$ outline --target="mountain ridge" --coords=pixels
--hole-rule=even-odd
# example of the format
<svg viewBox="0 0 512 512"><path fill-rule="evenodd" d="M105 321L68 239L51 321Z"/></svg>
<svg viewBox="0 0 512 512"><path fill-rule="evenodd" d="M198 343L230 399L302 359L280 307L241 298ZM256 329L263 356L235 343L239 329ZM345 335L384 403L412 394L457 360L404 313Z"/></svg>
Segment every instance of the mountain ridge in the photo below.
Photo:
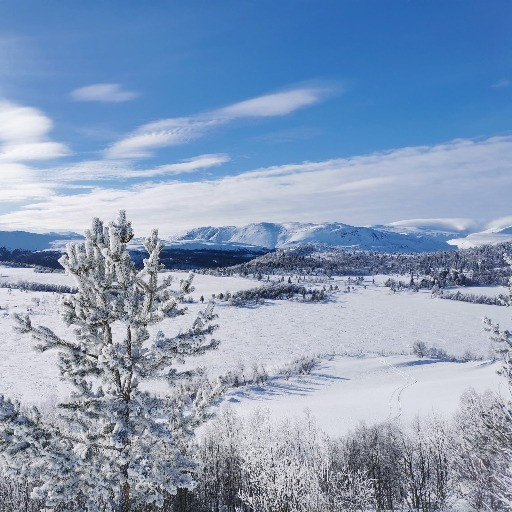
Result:
<svg viewBox="0 0 512 512"><path fill-rule="evenodd" d="M428 252L442 250L451 250L512 240L512 226L504 225L479 231L476 224L466 219L416 219L372 226L352 226L341 222L319 223L287 222L281 223L264 222L247 224L242 226L201 226L163 239L166 248L180 250L264 251L306 244L310 244L331 247L389 252ZM39 250L52 250L63 251L67 243L82 239L81 235L74 233L32 233L28 231L0 231L0 246L8 249ZM133 239L129 247L134 250L143 249L144 237Z"/></svg>
<svg viewBox="0 0 512 512"><path fill-rule="evenodd" d="M292 222L290 223L255 223L240 227L232 226L214 227L208 226L191 230L180 236L173 237L167 241L174 246L203 243L207 245L224 246L253 246L269 249L283 248L304 244L315 244L334 247L394 252L416 252L454 249L446 241L435 237L430 237L422 233L405 234L369 227L360 227L339 223L324 223L320 224Z"/></svg>

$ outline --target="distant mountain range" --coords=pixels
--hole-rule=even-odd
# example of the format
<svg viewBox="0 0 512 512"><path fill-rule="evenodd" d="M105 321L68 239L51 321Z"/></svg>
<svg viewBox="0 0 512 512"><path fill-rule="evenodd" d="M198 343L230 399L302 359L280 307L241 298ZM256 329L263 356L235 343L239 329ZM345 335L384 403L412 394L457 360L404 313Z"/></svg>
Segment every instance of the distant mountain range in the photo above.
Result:
<svg viewBox="0 0 512 512"><path fill-rule="evenodd" d="M79 240L84 237L75 233L47 233L41 234L24 231L0 231L0 247L4 247L10 250L18 249L35 251L53 249L58 250L63 247L69 242Z"/></svg>
<svg viewBox="0 0 512 512"><path fill-rule="evenodd" d="M373 250L388 252L415 252L441 250L453 248L448 245L445 240L434 237L416 233L406 234L367 227L356 227L340 223L313 224L309 223L258 223L239 227L232 226L222 227L205 227L194 229L180 236L172 238L169 242L173 246L192 247L203 246L232 248L254 246L271 249L295 246L301 244L318 244L326 246Z"/></svg>
<svg viewBox="0 0 512 512"><path fill-rule="evenodd" d="M166 247L174 249L191 250L207 249L228 251L247 250L268 250L305 244L316 244L324 246L390 252L421 252L471 247L486 244L493 244L506 241L512 241L512 226L507 226L479 231L476 225L464 219L454 219L424 220L420 219L367 227L357 227L339 223L256 223L243 226L201 227L165 239ZM81 236L75 233L55 233L39 234L22 231L0 231L0 246L10 249L43 250L47 249L62 250L67 242L79 240ZM143 239L139 238L130 243L133 249L142 248Z"/></svg>

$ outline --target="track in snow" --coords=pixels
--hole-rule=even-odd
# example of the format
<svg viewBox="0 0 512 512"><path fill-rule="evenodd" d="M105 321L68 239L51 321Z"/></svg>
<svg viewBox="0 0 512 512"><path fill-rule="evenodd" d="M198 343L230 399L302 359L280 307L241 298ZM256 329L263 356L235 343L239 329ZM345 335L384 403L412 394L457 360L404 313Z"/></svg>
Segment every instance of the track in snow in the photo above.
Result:
<svg viewBox="0 0 512 512"><path fill-rule="evenodd" d="M395 419L400 419L402 415L402 403L401 398L404 391L408 388L418 383L418 380L401 370L390 364L384 359L380 359L381 363L386 366L394 373L405 379L406 383L396 388L391 395L388 403L389 407L389 413L388 420Z"/></svg>

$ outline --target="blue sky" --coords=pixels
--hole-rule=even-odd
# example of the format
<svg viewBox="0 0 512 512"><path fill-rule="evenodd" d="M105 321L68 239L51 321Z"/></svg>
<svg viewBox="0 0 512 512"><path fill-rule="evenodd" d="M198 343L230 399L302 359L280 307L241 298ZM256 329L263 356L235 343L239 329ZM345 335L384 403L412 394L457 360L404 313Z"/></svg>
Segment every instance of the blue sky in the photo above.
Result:
<svg viewBox="0 0 512 512"><path fill-rule="evenodd" d="M480 225L512 223L509 198L512 187L512 66L511 23L512 3L505 1L265 1L68 1L0 1L0 171L5 179L0 195L0 226L5 229L82 230L94 214L108 219L120 208L126 208L136 227L144 230L154 225L167 234L194 226L234 224L262 221L336 221L364 225L420 218L472 218Z"/></svg>

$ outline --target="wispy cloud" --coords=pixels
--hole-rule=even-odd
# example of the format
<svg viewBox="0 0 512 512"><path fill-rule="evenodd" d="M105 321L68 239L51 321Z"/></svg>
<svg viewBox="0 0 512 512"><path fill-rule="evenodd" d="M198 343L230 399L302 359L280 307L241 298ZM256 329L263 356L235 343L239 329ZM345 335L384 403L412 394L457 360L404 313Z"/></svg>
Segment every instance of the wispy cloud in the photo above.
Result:
<svg viewBox="0 0 512 512"><path fill-rule="evenodd" d="M203 136L207 131L238 119L251 118L260 118L287 115L299 109L322 101L333 90L323 87L304 87L291 90L265 95L230 105L226 107L204 113L191 116L165 119L149 123L140 127L132 133L113 144L106 152L106 156L113 159L126 158L144 158L152 155L152 150L160 147L180 145Z"/></svg>
<svg viewBox="0 0 512 512"><path fill-rule="evenodd" d="M117 103L132 100L140 96L138 92L124 90L120 84L114 83L99 83L75 89L71 93L71 98L77 101L108 102L112 102Z"/></svg>
<svg viewBox="0 0 512 512"><path fill-rule="evenodd" d="M287 115L300 108L312 105L324 98L328 89L322 88L302 88L299 89L265 95L259 97L236 103L227 107L214 111L213 115L222 118L231 119L239 117L266 117Z"/></svg>
<svg viewBox="0 0 512 512"><path fill-rule="evenodd" d="M31 204L15 212L0 216L0 224L9 228L52 229L82 229L88 225L90 215L99 214L106 218L113 216L119 208L126 208L137 230L144 232L157 225L164 235L200 225L242 224L261 221L339 221L359 225L389 222L405 218L476 217L489 218L489 211L496 217L509 215L509 196L512 189L512 135L478 140L458 140L439 145L410 147L348 158L261 168L221 178L182 182L176 181L145 182L122 189L97 187L89 191L73 195L57 194Z"/></svg>
<svg viewBox="0 0 512 512"><path fill-rule="evenodd" d="M230 160L229 156L222 154L206 154L187 159L174 163L162 165L152 168L146 168L140 169L134 168L132 163L123 160L117 161L107 160L85 161L66 166L62 166L45 171L45 178L51 181L65 182L96 181L118 179L149 178L168 176L174 176L193 173L222 165Z"/></svg>
<svg viewBox="0 0 512 512"><path fill-rule="evenodd" d="M6 101L0 101L0 162L17 162L53 159L68 155L70 152L64 144L48 140L48 135L52 128L52 121L39 110L31 107L22 106Z"/></svg>
<svg viewBox="0 0 512 512"><path fill-rule="evenodd" d="M11 162L0 162L0 177L2 185L0 188L0 202L4 205L8 203L16 203L22 201L47 199L54 194L56 184L42 178L41 173L21 163Z"/></svg>
<svg viewBox="0 0 512 512"><path fill-rule="evenodd" d="M507 79L501 79L491 85L492 88L500 89L509 87L512 85L512 81L511 81Z"/></svg>

